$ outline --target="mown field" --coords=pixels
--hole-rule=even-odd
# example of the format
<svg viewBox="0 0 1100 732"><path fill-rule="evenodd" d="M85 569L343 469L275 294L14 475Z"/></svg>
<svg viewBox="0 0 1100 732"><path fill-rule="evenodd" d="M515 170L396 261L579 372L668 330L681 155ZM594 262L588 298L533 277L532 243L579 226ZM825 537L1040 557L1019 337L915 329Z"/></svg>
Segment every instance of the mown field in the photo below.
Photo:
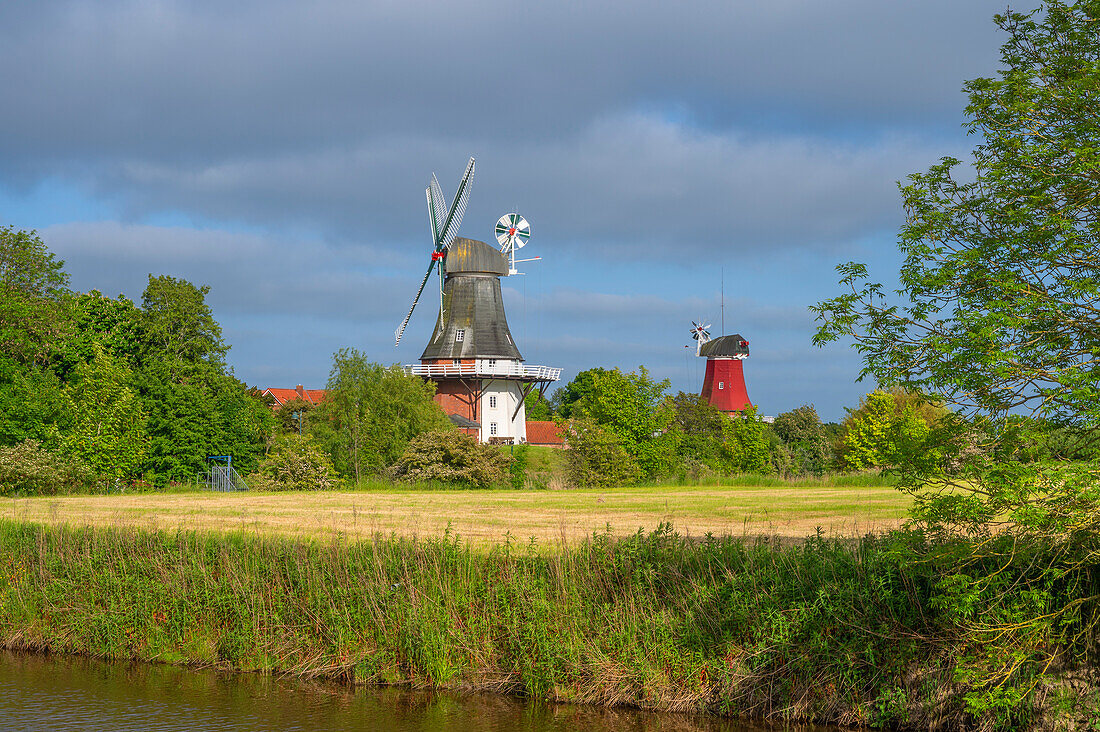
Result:
<svg viewBox="0 0 1100 732"><path fill-rule="evenodd" d="M639 487L598 490L546 491L485 490L480 491L402 490L341 491L308 493L200 493L117 495L84 495L4 499L0 506L4 518L48 524L130 526L146 529L183 529L244 531L267 535L327 538L343 536L353 539L379 534L436 538L449 531L475 543L496 543L509 538L518 543L558 544L591 536L594 532L624 535L670 522L678 532L692 536L713 535L805 537L820 527L831 536L853 536L895 527L904 521L909 497L888 486L852 487L785 485L780 486L743 486Z"/></svg>

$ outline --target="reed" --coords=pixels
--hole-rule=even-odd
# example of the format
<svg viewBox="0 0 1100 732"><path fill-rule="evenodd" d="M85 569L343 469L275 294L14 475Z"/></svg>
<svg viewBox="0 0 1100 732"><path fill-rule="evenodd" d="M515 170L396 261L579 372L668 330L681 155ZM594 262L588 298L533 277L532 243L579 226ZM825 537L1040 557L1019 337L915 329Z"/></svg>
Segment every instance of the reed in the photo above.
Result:
<svg viewBox="0 0 1100 732"><path fill-rule="evenodd" d="M816 535L797 545L711 536L692 540L667 527L622 538L602 533L547 553L536 543L503 542L486 551L450 534L425 540L380 535L366 541L308 541L241 533L157 532L127 527L76 528L0 521L0 641L8 647L339 679L349 682L504 691L549 700L710 712L767 719L906 726L962 726L965 707L953 681L952 630L937 619L931 566L910 562L915 535L899 533L844 542Z"/></svg>

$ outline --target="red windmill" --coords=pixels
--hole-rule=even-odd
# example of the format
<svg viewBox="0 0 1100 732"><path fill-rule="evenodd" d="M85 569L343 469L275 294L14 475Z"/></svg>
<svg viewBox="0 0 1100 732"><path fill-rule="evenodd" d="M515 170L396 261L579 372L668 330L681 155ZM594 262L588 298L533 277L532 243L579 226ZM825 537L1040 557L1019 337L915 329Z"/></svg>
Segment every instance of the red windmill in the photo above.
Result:
<svg viewBox="0 0 1100 732"><path fill-rule="evenodd" d="M743 373L743 360L749 356L749 342L739 334L723 336L712 340L708 331L709 325L692 322L691 335L697 342L697 356L708 358L701 395L708 403L725 412L739 412L753 406L748 396Z"/></svg>

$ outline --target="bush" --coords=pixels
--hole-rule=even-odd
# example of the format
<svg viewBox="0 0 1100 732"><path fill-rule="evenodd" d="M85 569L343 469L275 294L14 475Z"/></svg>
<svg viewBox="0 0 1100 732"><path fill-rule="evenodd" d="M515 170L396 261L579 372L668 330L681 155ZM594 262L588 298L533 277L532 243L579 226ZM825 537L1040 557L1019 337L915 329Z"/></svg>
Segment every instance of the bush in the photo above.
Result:
<svg viewBox="0 0 1100 732"><path fill-rule="evenodd" d="M641 469L616 436L590 420L574 420L568 427L565 437L569 448L565 451L566 471L569 482L573 487L598 488L635 483L642 475Z"/></svg>
<svg viewBox="0 0 1100 732"><path fill-rule="evenodd" d="M65 494L91 489L95 482L95 474L77 459L52 453L42 448L39 442L29 439L10 447L0 447L0 495L52 495Z"/></svg>
<svg viewBox="0 0 1100 732"><path fill-rule="evenodd" d="M449 483L474 488L485 488L505 483L508 472L507 457L497 448L480 442L456 430L426 432L412 439L401 458L391 469L391 475L397 480L405 482L435 482Z"/></svg>
<svg viewBox="0 0 1100 732"><path fill-rule="evenodd" d="M336 473L329 458L319 446L308 436L302 437L295 434L285 434L277 436L267 457L261 460L258 471L248 478L249 485L256 490L326 490L337 486Z"/></svg>
<svg viewBox="0 0 1100 732"><path fill-rule="evenodd" d="M525 487L527 478L527 473L529 462L529 446L525 444L515 445L511 450L509 470L511 484L514 489L521 489Z"/></svg>

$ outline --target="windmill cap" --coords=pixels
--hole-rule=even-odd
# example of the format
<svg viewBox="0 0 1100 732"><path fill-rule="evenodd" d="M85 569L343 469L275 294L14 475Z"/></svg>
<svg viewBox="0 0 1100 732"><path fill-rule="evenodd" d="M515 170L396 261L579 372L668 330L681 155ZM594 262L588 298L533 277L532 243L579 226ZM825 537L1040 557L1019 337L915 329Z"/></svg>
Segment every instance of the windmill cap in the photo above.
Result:
<svg viewBox="0 0 1100 732"><path fill-rule="evenodd" d="M705 343L700 347L699 355L711 358L745 356L749 355L748 341L739 334L734 334L716 338Z"/></svg>
<svg viewBox="0 0 1100 732"><path fill-rule="evenodd" d="M482 273L503 276L508 274L508 264L503 254L496 248L484 242L461 237L455 239L447 249L445 264L445 270L448 275L460 273Z"/></svg>

